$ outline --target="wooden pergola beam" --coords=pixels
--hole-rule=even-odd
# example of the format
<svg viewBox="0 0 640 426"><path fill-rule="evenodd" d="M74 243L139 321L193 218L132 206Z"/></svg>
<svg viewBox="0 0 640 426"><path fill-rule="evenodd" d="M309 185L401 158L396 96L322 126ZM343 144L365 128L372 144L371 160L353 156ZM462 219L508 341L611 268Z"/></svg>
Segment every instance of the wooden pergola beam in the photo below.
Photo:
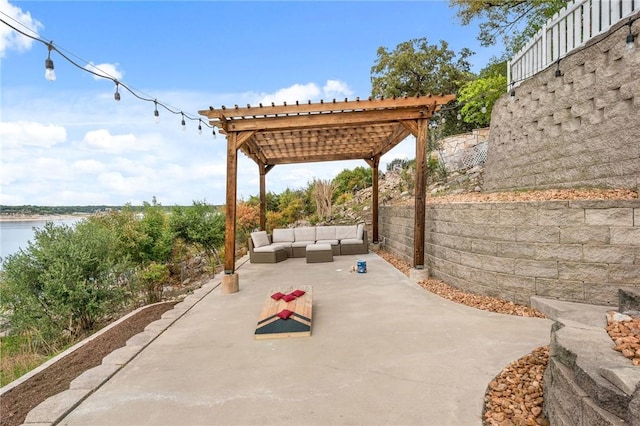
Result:
<svg viewBox="0 0 640 426"><path fill-rule="evenodd" d="M374 109L395 109L411 107L422 107L426 105L444 105L454 100L456 95L427 95L425 96L405 97L399 98L395 97L383 99L351 100L314 103L310 102L278 105L264 106L263 105L242 107L235 106L231 108L223 107L217 110L211 107L207 110L202 110L198 113L211 119L226 120L241 117L261 117L269 115L306 114L317 112L328 113L341 113ZM223 128L225 123L220 123Z"/></svg>
<svg viewBox="0 0 640 426"><path fill-rule="evenodd" d="M421 109L405 109L396 111L392 110L368 110L357 112L333 113L275 117L257 118L253 120L243 119L239 120L227 121L225 130L228 132L233 131L270 131L311 128L322 127L327 128L354 125L360 125L373 122L377 123L394 122L400 120L409 120L430 117L433 112L426 107Z"/></svg>

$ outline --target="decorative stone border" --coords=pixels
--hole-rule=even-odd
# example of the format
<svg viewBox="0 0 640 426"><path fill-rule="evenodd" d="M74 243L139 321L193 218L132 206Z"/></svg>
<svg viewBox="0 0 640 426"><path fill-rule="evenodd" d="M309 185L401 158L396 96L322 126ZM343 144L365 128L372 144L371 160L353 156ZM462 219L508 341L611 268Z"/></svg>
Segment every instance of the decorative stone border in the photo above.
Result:
<svg viewBox="0 0 640 426"><path fill-rule="evenodd" d="M220 285L220 277L215 277L178 303L170 310L164 313L160 319L151 323L141 332L127 340L126 345L112 352L103 358L102 364L86 371L71 382L69 389L53 396L44 401L29 412L23 424L55 425L92 393L99 388L157 338L169 327ZM60 360L138 313L149 306L138 309L128 314L91 336L78 343L15 381L0 389L0 396L31 378ZM248 256L238 262L239 267L248 260Z"/></svg>

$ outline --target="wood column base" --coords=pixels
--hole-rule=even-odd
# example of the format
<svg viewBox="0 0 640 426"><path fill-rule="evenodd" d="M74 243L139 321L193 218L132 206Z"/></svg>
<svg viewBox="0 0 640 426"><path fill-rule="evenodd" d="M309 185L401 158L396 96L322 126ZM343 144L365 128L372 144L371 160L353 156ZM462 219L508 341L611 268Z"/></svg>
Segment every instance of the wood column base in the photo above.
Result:
<svg viewBox="0 0 640 426"><path fill-rule="evenodd" d="M239 276L236 272L232 274L224 274L222 277L222 294L228 294L237 293L239 290Z"/></svg>

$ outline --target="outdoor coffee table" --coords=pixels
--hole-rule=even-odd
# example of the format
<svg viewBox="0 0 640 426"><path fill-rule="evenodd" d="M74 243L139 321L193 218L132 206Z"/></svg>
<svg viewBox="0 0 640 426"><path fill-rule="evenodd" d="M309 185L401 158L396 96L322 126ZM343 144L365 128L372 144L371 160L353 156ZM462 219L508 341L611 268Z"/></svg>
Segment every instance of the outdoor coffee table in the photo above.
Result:
<svg viewBox="0 0 640 426"><path fill-rule="evenodd" d="M311 335L312 309L312 286L308 285L303 286L273 289L269 293L261 311L255 333L255 339L287 338L292 337L306 337Z"/></svg>

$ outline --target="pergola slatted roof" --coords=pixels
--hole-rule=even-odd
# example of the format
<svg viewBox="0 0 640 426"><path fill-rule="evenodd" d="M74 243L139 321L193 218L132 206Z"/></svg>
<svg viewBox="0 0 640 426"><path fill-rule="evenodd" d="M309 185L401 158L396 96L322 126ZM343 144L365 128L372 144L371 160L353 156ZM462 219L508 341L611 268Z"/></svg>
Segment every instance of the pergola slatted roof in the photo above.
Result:
<svg viewBox="0 0 640 426"><path fill-rule="evenodd" d="M286 104L282 105L237 107L204 110L199 112L210 119L210 124L222 129L221 133L238 132L256 132L238 148L256 163L270 165L338 160L369 159L383 155L411 134L413 129L405 122L428 118L442 105L454 99L454 95L436 96L429 95L413 97L343 101Z"/></svg>
<svg viewBox="0 0 640 426"><path fill-rule="evenodd" d="M416 162L414 248L414 267L421 270L424 266L424 235L425 201L427 126L429 118L443 106L455 99L455 95L428 96L376 99L311 103L312 102L266 106L224 107L199 111L201 115L208 117L210 124L219 128L221 133L227 135L227 178L226 201L225 256L225 274L223 280L223 294L238 291L238 277L235 273L236 206L237 176L237 151L241 151L258 165L260 176L260 228L266 229L266 203L265 176L276 165L284 164L362 159L373 168L372 215L372 232L373 242L378 242L378 169L380 158L409 135L416 136Z"/></svg>

